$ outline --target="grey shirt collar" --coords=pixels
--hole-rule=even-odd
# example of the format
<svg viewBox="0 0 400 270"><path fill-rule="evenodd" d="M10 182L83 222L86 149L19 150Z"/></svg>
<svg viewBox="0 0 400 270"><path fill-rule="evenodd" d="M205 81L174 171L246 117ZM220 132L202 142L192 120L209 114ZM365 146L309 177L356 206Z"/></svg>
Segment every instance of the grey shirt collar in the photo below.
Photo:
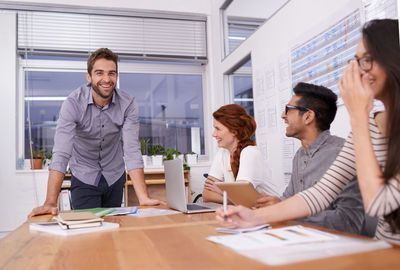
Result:
<svg viewBox="0 0 400 270"><path fill-rule="evenodd" d="M302 148L302 149L306 155L307 154L309 157L313 157L314 155L319 149L323 143L327 140L330 135L330 131L328 130L326 130L321 133L320 134L307 148L303 147Z"/></svg>

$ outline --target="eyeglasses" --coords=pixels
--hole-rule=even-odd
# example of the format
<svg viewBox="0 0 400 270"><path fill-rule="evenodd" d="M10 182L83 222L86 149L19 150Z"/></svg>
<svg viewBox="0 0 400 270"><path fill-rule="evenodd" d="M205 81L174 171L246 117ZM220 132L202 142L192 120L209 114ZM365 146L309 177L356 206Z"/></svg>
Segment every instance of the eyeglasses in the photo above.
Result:
<svg viewBox="0 0 400 270"><path fill-rule="evenodd" d="M296 109L301 111L305 111L303 112L307 111L311 110L311 109L304 107L292 105L287 104L286 106L285 104L285 114L287 114L289 109Z"/></svg>
<svg viewBox="0 0 400 270"><path fill-rule="evenodd" d="M372 69L374 60L373 59L371 56L368 56L360 58L354 57L354 58L358 63L361 69L366 72L370 71ZM348 62L349 64L351 60L353 60L354 59L350 59Z"/></svg>

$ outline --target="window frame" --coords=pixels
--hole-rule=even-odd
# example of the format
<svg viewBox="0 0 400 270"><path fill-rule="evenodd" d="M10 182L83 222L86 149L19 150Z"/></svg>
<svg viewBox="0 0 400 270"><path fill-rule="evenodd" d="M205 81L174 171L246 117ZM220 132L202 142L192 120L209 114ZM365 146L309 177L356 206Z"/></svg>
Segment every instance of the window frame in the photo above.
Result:
<svg viewBox="0 0 400 270"><path fill-rule="evenodd" d="M253 82L254 77L253 74L252 65L251 63L250 67L244 66L248 61L252 61L250 56L246 56L245 58L240 61L239 61L238 65L236 65L232 70L234 71L231 71L225 75L227 79L228 96L231 103L235 103L234 83L233 80L235 76L238 77L242 76L245 77L250 77ZM254 105L254 83L253 85L253 107Z"/></svg>
<svg viewBox="0 0 400 270"><path fill-rule="evenodd" d="M20 54L18 57L18 74L17 107L17 158L28 158L24 156L25 150L25 125L25 72L30 71L72 72L86 72L87 68L87 61L57 60L23 59ZM211 136L208 136L209 132L209 125L212 124L210 119L207 118L210 113L207 104L207 88L206 67L203 65L189 65L153 63L118 62L118 73L133 73L156 74L171 74L194 75L202 75L202 81L203 114L204 124L204 148L205 154L200 156L208 156L209 146L211 143ZM116 86L119 87L119 79Z"/></svg>

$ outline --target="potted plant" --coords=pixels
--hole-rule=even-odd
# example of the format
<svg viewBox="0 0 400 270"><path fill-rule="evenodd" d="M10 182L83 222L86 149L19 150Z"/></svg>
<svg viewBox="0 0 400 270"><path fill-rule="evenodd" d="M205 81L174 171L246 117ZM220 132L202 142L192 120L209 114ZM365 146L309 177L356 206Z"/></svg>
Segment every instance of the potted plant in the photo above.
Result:
<svg viewBox="0 0 400 270"><path fill-rule="evenodd" d="M150 141L150 140L148 137L147 139L143 138L139 138L139 139L141 150L144 166L145 167L149 166L148 165L148 161L149 159L147 155L147 145Z"/></svg>
<svg viewBox="0 0 400 270"><path fill-rule="evenodd" d="M181 153L175 149L173 148L169 148L168 150L164 152L164 159L162 160L171 160L177 158L180 154L181 156Z"/></svg>
<svg viewBox="0 0 400 270"><path fill-rule="evenodd" d="M163 156L165 149L164 147L158 144L156 145L151 145L148 147L148 151L151 156L152 156L152 165L156 167L160 167L162 166Z"/></svg>
<svg viewBox="0 0 400 270"><path fill-rule="evenodd" d="M46 151L45 149L41 149L39 150L35 150L31 151L31 169L42 169L43 167L43 161L46 155Z"/></svg>
<svg viewBox="0 0 400 270"><path fill-rule="evenodd" d="M44 158L43 160L43 164L46 169L50 164L52 159L52 151L49 152L51 153L47 153Z"/></svg>
<svg viewBox="0 0 400 270"><path fill-rule="evenodd" d="M188 165L193 165L197 164L198 160L197 162L198 155L197 154L193 152L190 152L186 154L185 157L186 160Z"/></svg>
<svg viewBox="0 0 400 270"><path fill-rule="evenodd" d="M171 148L170 148L165 152L164 153L164 159L162 160L172 160L177 158L182 160L184 170L190 170L190 167L186 164L186 160L184 159L184 155L181 154L178 150Z"/></svg>

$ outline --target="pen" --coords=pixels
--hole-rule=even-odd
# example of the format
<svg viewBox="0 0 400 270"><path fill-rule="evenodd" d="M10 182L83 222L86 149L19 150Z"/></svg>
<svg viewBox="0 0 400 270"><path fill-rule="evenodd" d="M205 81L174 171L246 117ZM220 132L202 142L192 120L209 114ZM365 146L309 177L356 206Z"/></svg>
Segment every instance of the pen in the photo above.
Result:
<svg viewBox="0 0 400 270"><path fill-rule="evenodd" d="M226 214L227 210L227 192L225 191L223 191L223 207L224 215L224 219L225 223L227 221L228 217Z"/></svg>

